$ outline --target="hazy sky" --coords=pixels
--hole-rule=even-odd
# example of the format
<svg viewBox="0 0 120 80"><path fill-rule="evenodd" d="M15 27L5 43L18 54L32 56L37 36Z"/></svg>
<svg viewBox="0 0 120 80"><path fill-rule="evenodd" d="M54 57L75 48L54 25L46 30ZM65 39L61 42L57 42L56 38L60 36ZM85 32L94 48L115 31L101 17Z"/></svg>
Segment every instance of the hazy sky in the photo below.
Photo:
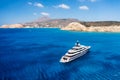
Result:
<svg viewBox="0 0 120 80"><path fill-rule="evenodd" d="M82 21L102 21L100 20L109 21L120 21L120 0L0 0L0 25L5 24L10 24L14 23L27 22L32 21L43 16L48 16L52 18L74 18L78 19Z"/></svg>

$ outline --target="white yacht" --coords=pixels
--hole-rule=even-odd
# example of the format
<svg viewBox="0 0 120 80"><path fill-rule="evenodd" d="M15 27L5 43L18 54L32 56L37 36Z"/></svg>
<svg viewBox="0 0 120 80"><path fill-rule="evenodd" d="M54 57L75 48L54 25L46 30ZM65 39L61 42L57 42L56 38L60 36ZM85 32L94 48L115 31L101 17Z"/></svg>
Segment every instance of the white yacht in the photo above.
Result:
<svg viewBox="0 0 120 80"><path fill-rule="evenodd" d="M78 41L74 44L76 45L71 48L73 49L68 50L67 53L63 56L62 57L60 60L60 62L64 63L69 62L81 56L82 56L88 52L91 47L91 46L80 45L79 41Z"/></svg>

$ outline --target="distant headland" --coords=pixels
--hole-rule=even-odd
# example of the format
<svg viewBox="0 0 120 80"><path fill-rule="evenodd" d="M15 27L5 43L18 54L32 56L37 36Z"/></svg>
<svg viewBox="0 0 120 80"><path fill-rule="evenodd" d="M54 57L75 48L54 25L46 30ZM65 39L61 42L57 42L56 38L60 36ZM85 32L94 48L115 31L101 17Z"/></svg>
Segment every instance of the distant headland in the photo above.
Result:
<svg viewBox="0 0 120 80"><path fill-rule="evenodd" d="M120 22L116 21L100 21L90 22L80 21L76 19L55 19L45 18L46 17L39 19L35 21L26 23L16 24L6 25L2 25L0 28L61 28L59 29L64 30L79 31L94 32L120 32Z"/></svg>

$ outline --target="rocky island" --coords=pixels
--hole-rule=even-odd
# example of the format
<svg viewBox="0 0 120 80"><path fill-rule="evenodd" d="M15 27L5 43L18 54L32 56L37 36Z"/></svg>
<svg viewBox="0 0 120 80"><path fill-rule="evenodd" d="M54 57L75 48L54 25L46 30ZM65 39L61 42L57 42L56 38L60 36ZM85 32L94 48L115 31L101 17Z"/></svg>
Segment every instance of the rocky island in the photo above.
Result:
<svg viewBox="0 0 120 80"><path fill-rule="evenodd" d="M61 30L65 30L78 31L93 32L120 32L120 22L114 21L104 21L90 22L80 21L76 19L52 19L44 17L42 18L41 18L35 21L26 23L18 24L4 25L3 24L0 28L47 28L45 27L50 28L60 28Z"/></svg>

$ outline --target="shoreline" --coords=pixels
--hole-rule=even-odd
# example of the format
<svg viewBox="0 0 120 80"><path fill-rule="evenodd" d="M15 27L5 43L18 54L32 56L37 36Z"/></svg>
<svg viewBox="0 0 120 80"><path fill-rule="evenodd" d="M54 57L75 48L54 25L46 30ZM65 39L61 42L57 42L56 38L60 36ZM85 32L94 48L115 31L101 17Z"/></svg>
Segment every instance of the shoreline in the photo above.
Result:
<svg viewBox="0 0 120 80"><path fill-rule="evenodd" d="M101 32L103 31L99 32L101 31L84 31L72 30L62 30L61 28L55 27L38 27L40 28L34 27L35 28L29 27L31 28L0 28L1 29L58 29L62 31L77 32L80 32L85 33L83 32L88 33L120 33L120 32L113 32L107 31Z"/></svg>
<svg viewBox="0 0 120 80"><path fill-rule="evenodd" d="M33 25L25 24L27 25L22 24L18 24L4 25L0 26L0 28L9 29L18 29L25 28L23 29L27 28L25 29L29 28L57 28L61 30L69 31L80 32L110 32L119 33L120 31L120 25L115 24L117 25L113 25L107 26L108 25L103 25L101 21L101 25L99 27L100 22L99 24L97 23L94 23L94 25L96 24L96 26L92 26L88 26L82 23L78 22L73 22L69 23L69 24L65 26L62 26L58 25L60 26L57 25L52 27L49 25L47 25L47 27L44 26L46 25L42 26L39 25L35 24L37 25L31 24ZM63 25L63 24L64 23L60 24ZM53 25L52 23L51 25Z"/></svg>

